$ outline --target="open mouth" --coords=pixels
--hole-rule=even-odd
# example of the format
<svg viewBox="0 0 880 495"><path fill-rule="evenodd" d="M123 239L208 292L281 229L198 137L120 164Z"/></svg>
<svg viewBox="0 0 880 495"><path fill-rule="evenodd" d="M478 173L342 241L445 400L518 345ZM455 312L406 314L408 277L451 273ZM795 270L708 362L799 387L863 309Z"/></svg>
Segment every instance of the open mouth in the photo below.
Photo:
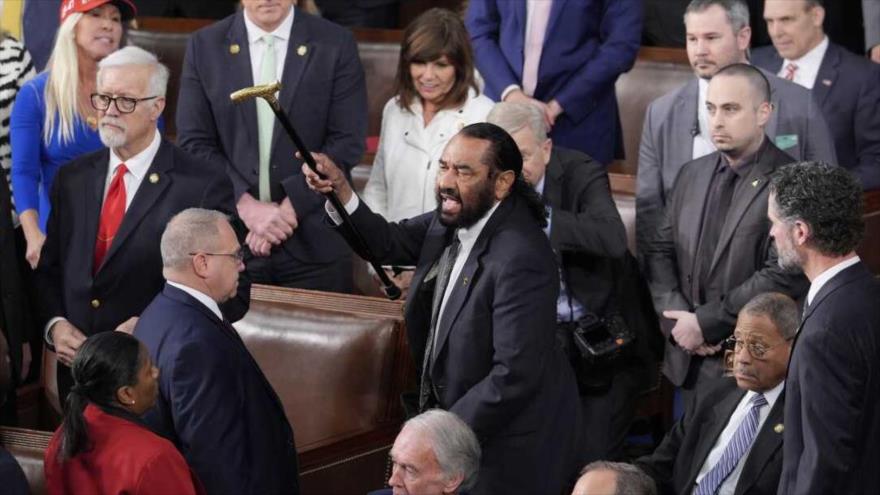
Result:
<svg viewBox="0 0 880 495"><path fill-rule="evenodd" d="M443 213L450 214L455 214L459 212L461 208L461 203L460 199L454 196L446 194L441 194L441 209Z"/></svg>

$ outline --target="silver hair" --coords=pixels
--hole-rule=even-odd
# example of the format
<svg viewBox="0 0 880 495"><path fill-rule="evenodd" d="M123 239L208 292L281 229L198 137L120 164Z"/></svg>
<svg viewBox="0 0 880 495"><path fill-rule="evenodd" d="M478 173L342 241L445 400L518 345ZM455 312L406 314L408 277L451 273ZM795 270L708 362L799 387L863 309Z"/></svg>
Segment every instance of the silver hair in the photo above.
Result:
<svg viewBox="0 0 880 495"><path fill-rule="evenodd" d="M547 138L547 128L544 115L539 108L535 105L519 102L498 102L492 109L488 115L486 121L502 128L509 134L513 134L524 128L528 127L538 143L543 143Z"/></svg>
<svg viewBox="0 0 880 495"><path fill-rule="evenodd" d="M743 28L750 25L750 14L747 4L742 0L692 0L687 7L684 16L685 23L688 15L694 12L702 12L714 5L721 7L725 12L729 23L733 29L734 33L738 33Z"/></svg>
<svg viewBox="0 0 880 495"><path fill-rule="evenodd" d="M431 409L407 421L403 426L414 428L427 435L441 469L446 477L450 478L460 474L463 478L459 491L468 492L475 486L478 476L481 454L481 449L475 434L468 425L453 413L438 409Z"/></svg>
<svg viewBox="0 0 880 495"><path fill-rule="evenodd" d="M796 335L800 320L800 315L795 301L788 296L784 294L776 292L760 293L748 301L744 307L740 310L740 314L744 313L756 316L766 316L773 324L783 339L788 340L793 339Z"/></svg>
<svg viewBox="0 0 880 495"><path fill-rule="evenodd" d="M160 249L164 268L178 269L186 265L191 258L191 253L199 251L213 251L217 249L220 242L220 222L228 222L227 216L219 211L196 208L188 208L171 217L160 239Z"/></svg>
<svg viewBox="0 0 880 495"><path fill-rule="evenodd" d="M617 462L599 461L594 461L584 467L581 471L581 476L589 472L599 470L609 470L615 472L616 476L616 484L615 495L657 495L658 491L655 482L647 474L637 467L631 464Z"/></svg>
<svg viewBox="0 0 880 495"><path fill-rule="evenodd" d="M159 96L164 97L166 93L168 80L170 75L169 70L166 66L159 62L158 58L152 53L136 46L127 46L110 54L99 62L98 67L97 81L100 85L103 70L108 68L134 65L137 66L150 66L152 69L148 85L149 96Z"/></svg>

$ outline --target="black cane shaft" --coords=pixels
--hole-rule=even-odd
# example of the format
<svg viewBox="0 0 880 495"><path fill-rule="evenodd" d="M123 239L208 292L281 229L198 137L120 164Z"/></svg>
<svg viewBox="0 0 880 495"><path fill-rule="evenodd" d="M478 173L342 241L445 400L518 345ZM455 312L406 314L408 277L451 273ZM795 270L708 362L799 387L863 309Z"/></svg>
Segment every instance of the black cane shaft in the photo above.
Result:
<svg viewBox="0 0 880 495"><path fill-rule="evenodd" d="M352 222L350 216L336 193L332 190L324 195L342 219L342 223L349 231L368 259L367 260L375 271L383 286L383 290L389 299L395 300L400 297L401 291L391 280L383 268L376 260L361 233ZM316 162L304 143L298 135L286 114L275 101L275 105L270 103L271 108L307 164L311 169L323 179L327 179L325 175L318 171Z"/></svg>

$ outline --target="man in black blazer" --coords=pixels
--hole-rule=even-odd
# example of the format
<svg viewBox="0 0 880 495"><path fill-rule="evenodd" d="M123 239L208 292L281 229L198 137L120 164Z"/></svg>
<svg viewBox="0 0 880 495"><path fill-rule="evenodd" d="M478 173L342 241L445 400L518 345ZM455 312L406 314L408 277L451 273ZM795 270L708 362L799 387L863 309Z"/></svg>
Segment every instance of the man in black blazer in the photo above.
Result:
<svg viewBox="0 0 880 495"><path fill-rule="evenodd" d="M47 224L47 238L41 253L37 274L48 344L53 345L62 364L58 368L59 396L63 402L72 383L68 367L84 338L99 332L118 330L132 331L138 316L164 285L158 239L171 216L188 207L199 206L233 212L232 188L228 178L214 167L186 153L160 137L156 123L164 107L164 95L168 72L152 54L135 47L127 47L105 58L99 65L97 91L91 102L98 112L100 137L108 148L78 158L60 169L51 194L53 209ZM240 297L225 308L230 319L237 320L247 311L249 284L242 283Z"/></svg>
<svg viewBox="0 0 880 495"><path fill-rule="evenodd" d="M776 494L783 460L783 431L787 428L783 420L785 379L792 343L798 327L799 315L796 303L789 297L779 293L763 293L754 298L741 309L733 337L732 378L719 378L701 394L694 410L681 418L652 454L635 460L635 464L655 480L660 493L683 494L697 493L697 484L708 484L703 488L711 493L722 492L740 495ZM735 433L746 420L757 394L762 394L765 403L757 410L755 435L739 435ZM737 450L734 439L741 441L748 448ZM715 467L729 461L734 467Z"/></svg>
<svg viewBox="0 0 880 495"><path fill-rule="evenodd" d="M752 56L752 63L810 89L817 104L821 106L825 118L833 135L839 165L850 170L860 179L865 190L880 189L880 111L880 67L830 41L823 31L825 11L820 0L766 0L764 7L764 18L774 45L756 49Z"/></svg>
<svg viewBox="0 0 880 495"><path fill-rule="evenodd" d="M627 249L625 228L612 198L605 166L583 153L554 146L547 133L544 117L538 108L529 104L504 102L496 104L486 120L505 129L517 144L523 156L523 175L543 198L549 209L548 234L561 275L560 297L557 301L557 319L559 336L565 344L578 378L585 429L590 434L585 442L584 464L600 459L622 458L624 441L634 416L638 394L656 382L657 359L662 358L663 343L647 287L640 275L636 261ZM620 317L636 336L634 343L611 362L589 367L574 347L571 334L577 321L594 318L609 320Z"/></svg>
<svg viewBox="0 0 880 495"><path fill-rule="evenodd" d="M786 390L784 466L779 494L822 494L829 493L872 494L880 491L880 344L880 283L854 252L864 233L861 190L855 178L845 170L824 164L804 162L782 168L772 179L768 212L781 266L787 269L802 269L811 282L801 325L793 349Z"/></svg>
<svg viewBox="0 0 880 495"><path fill-rule="evenodd" d="M248 229L247 244L256 256L247 262L247 270L254 282L347 293L352 290L351 250L323 221L323 199L309 192L300 172L295 146L262 99L233 103L229 94L239 89L278 79L283 84L278 99L308 149L326 154L348 171L361 159L365 146L367 110L364 76L352 32L293 6L291 0L280 0L270 3L259 0L243 0L243 10L194 33L189 40L183 66L177 116L178 140L183 148L204 158L231 177L238 212Z"/></svg>
<svg viewBox="0 0 880 495"><path fill-rule="evenodd" d="M210 494L290 494L298 492L297 459L293 433L280 400L231 324L223 318L218 305L235 296L239 272L244 270L242 249L223 213L191 207L173 217L161 237L162 264L167 284L143 312L134 334L146 347L159 371L159 393L155 406L143 419L152 429L172 441L182 453Z"/></svg>
<svg viewBox="0 0 880 495"><path fill-rule="evenodd" d="M374 255L381 263L416 266L405 312L409 346L420 372L418 409L437 407L454 412L475 431L483 451L478 482L471 494L522 493L560 493L575 472L576 450L580 443L576 381L554 335L559 280L550 244L541 229L546 213L535 192L522 178L522 158L511 136L493 124L481 123L465 127L448 143L441 158L437 180L438 210L391 225L359 201L341 171L324 155L318 155L319 170L328 176L326 181L302 166L311 187L320 192L335 191Z"/></svg>
<svg viewBox="0 0 880 495"><path fill-rule="evenodd" d="M707 98L712 138L718 151L689 163L683 168L668 204L664 220L654 229L645 250L646 274L667 343L663 371L673 384L684 387L686 410L693 405L693 391L701 382L721 376L722 364L718 352L720 343L732 333L737 313L748 300L761 292L778 291L797 297L806 290L806 280L800 275L785 272L777 266L770 238L766 211L769 177L772 172L793 160L767 139L763 129L771 113L769 84L759 70L747 64L733 64L719 71L710 81Z"/></svg>

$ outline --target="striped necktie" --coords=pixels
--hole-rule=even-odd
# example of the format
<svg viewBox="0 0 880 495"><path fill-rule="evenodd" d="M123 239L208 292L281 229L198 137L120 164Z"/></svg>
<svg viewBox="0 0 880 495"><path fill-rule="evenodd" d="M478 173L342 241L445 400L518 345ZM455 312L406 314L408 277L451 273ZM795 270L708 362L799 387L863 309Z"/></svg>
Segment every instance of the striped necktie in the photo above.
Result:
<svg viewBox="0 0 880 495"><path fill-rule="evenodd" d="M751 405L750 409L730 440L716 465L706 474L694 491L693 495L714 495L725 480L734 469L742 457L750 448L757 434L760 408L768 404L763 394L758 393L750 401Z"/></svg>

